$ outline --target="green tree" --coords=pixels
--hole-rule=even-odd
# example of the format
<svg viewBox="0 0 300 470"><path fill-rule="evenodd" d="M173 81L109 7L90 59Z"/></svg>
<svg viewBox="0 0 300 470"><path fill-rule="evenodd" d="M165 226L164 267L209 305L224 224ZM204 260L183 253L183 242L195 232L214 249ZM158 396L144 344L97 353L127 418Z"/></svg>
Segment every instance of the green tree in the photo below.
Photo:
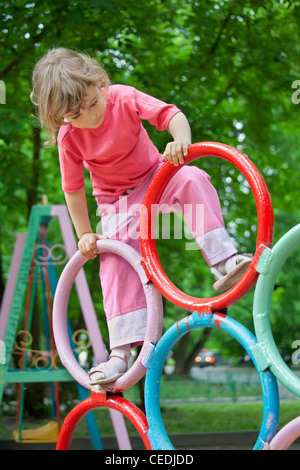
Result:
<svg viewBox="0 0 300 470"><path fill-rule="evenodd" d="M102 63L115 83L131 84L148 93L179 106L190 120L194 141L220 141L237 148L249 156L263 175L269 187L275 212L275 241L300 220L297 189L299 141L298 124L299 107L292 103L292 83L299 78L299 2L247 0L241 3L234 0L187 2L155 0L149 2L105 0L66 2L42 0L32 3L22 0L0 1L2 22L0 40L1 57L0 78L6 85L6 105L0 105L1 192L0 288L2 292L6 281L16 233L26 229L28 216L32 204L40 202L42 194L47 194L50 204L64 203L60 185L60 177L56 148L48 149L42 146L44 138L34 117L34 110L29 99L31 75L35 63L50 47L63 46L90 53ZM244 177L228 163L214 158L206 158L194 163L211 174L213 183L218 190L227 227L241 251L254 251L257 226L255 204ZM161 261L173 282L185 291L202 298L214 295L211 288L212 278L200 254L185 250L185 243L174 239L157 241ZM280 349L287 351L299 329L298 271L299 255L294 254L290 267L280 281L274 300L274 330ZM187 371L196 351L206 340L207 332L198 331L177 344L177 355L181 357L181 371ZM252 292L228 312L252 329ZM102 310L96 264L89 263L88 279L97 309ZM228 354L242 354L239 345L213 333L209 340ZM165 305L165 328L187 314L166 300ZM147 130L161 152L170 138L167 132L159 133L146 123ZM90 194L88 199L93 227L97 225L96 204ZM289 315L284 315L288 299ZM87 176L87 190L90 184Z"/></svg>

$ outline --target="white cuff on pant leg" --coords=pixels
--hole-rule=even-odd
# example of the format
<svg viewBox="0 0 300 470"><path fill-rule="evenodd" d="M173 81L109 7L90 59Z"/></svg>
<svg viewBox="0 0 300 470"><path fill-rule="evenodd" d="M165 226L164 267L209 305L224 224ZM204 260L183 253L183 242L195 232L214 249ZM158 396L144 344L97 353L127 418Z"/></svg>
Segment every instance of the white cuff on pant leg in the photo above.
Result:
<svg viewBox="0 0 300 470"><path fill-rule="evenodd" d="M213 230L209 232L196 238L196 241L200 248L207 262L210 267L219 262L224 260L237 253L237 249L234 244L234 241L229 235L225 228L221 227Z"/></svg>
<svg viewBox="0 0 300 470"><path fill-rule="evenodd" d="M147 309L145 308L136 310L115 317L108 321L108 326L110 342L110 349L112 349L125 344L131 344L145 341L144 340L146 331L147 323Z"/></svg>

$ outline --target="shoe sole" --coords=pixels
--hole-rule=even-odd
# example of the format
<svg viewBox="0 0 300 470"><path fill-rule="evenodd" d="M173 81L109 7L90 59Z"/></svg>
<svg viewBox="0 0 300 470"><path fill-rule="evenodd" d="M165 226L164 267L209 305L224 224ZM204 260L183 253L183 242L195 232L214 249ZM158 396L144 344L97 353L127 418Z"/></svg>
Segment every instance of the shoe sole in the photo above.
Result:
<svg viewBox="0 0 300 470"><path fill-rule="evenodd" d="M249 258L249 259L242 262L231 272L225 276L221 279L217 281L213 284L213 289L216 291L225 291L229 289L235 285L242 277L246 272L251 263L253 258Z"/></svg>

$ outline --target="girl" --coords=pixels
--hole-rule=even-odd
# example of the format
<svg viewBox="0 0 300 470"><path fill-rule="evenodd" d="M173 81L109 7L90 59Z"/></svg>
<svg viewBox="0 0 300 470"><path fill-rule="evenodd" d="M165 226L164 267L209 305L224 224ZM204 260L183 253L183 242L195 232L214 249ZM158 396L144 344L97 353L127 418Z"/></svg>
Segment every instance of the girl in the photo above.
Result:
<svg viewBox="0 0 300 470"><path fill-rule="evenodd" d="M32 101L37 107L42 125L49 130L52 144L56 143L56 131L63 188L68 209L79 240L78 247L81 253L91 259L97 256L96 240L105 237L114 237L140 251L138 234L139 218L139 206L142 202L151 180L165 159L175 166L183 164L191 141L191 129L185 116L176 106L167 104L128 86L111 85L107 74L97 62L82 54L63 48L56 48L47 53L36 65L33 75ZM207 174L196 167L183 166L164 190L160 203L164 209L172 211L184 208L183 215L217 281L214 285L215 290L226 290L234 285L243 275L251 262L251 255L238 255L225 228L218 196ZM90 370L91 384L104 384L114 381L127 370L131 347L144 341L147 314L144 292L136 272L121 258L111 253L101 254L100 270L104 307L108 323L111 353L108 361ZM89 171L102 225L103 236L94 232L90 224L85 196L83 166ZM168 130L173 138L161 156L149 138L141 120L147 120L159 130ZM193 225L191 203L204 207L204 216L200 224Z"/></svg>

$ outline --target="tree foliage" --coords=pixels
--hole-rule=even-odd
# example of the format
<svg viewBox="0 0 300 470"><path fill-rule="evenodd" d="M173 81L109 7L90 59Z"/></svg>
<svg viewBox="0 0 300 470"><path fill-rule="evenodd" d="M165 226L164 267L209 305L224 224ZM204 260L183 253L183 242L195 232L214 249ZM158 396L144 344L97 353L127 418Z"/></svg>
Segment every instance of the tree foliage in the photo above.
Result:
<svg viewBox="0 0 300 470"><path fill-rule="evenodd" d="M298 1L248 0L241 2L230 0L177 1L153 0L148 2L116 0L73 1L41 0L32 3L22 0L1 1L1 26L0 41L1 55L0 78L6 85L6 104L0 105L1 197L1 288L2 292L7 277L16 234L26 229L31 205L40 202L42 194L47 194L50 204L64 204L56 148L48 149L42 146L43 136L34 117L34 110L29 98L32 70L37 60L52 47L63 46L90 53L105 67L114 83L130 84L150 94L180 107L190 120L194 141L219 141L237 148L250 157L265 179L271 194L275 216L275 241L299 221L298 183L299 155L299 107L292 102L293 82L300 79L299 62L299 43L300 5ZM237 169L228 163L215 158L206 158L194 163L209 172L220 196L227 228L241 251L251 252L255 250L257 223L255 204L247 182ZM185 240L157 240L162 264L172 281L184 291L200 297L213 296L212 279L200 253L185 250ZM300 257L298 251L288 261L274 293L272 321L280 349L287 353L300 328L298 279L300 272ZM230 314L252 329L252 292L230 309ZM183 368L192 360L194 352L201 343L203 331L192 335L180 351L185 360ZM212 334L210 341L226 354L242 354L238 345L220 335ZM187 314L167 301L165 305L165 328ZM92 266L88 272L90 286L98 309L102 309L96 272L98 267ZM170 138L167 132L159 133L146 123L147 130L161 152ZM88 199L92 224L97 226L96 205L90 194ZM87 174L87 191L90 184Z"/></svg>

